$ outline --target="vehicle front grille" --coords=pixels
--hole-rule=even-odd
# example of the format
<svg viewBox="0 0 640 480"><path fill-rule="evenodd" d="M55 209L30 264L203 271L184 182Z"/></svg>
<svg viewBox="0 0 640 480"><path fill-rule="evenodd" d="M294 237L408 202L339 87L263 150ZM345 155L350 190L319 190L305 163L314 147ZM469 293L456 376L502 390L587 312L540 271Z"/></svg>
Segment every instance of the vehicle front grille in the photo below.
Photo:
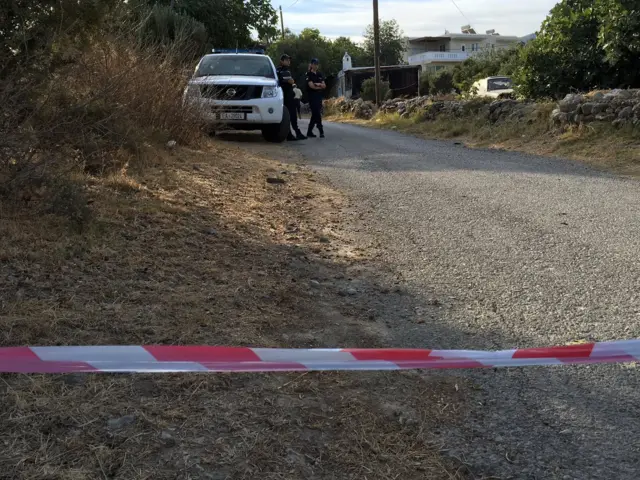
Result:
<svg viewBox="0 0 640 480"><path fill-rule="evenodd" d="M212 111L216 113L253 113L253 107L249 106L237 106L221 105L212 107Z"/></svg>
<svg viewBox="0 0 640 480"><path fill-rule="evenodd" d="M202 85L200 89L202 97L220 100L246 100L258 98L261 98L262 94L262 86L248 85Z"/></svg>

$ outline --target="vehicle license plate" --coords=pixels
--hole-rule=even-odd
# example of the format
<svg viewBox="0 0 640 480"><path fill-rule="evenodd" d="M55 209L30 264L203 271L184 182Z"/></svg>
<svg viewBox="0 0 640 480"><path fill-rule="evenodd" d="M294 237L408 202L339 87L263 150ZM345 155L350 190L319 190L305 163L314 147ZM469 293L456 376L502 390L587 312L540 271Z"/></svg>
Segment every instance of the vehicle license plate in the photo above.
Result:
<svg viewBox="0 0 640 480"><path fill-rule="evenodd" d="M216 113L217 118L221 120L245 120L246 118L246 114L244 113L228 112L221 112L217 114Z"/></svg>

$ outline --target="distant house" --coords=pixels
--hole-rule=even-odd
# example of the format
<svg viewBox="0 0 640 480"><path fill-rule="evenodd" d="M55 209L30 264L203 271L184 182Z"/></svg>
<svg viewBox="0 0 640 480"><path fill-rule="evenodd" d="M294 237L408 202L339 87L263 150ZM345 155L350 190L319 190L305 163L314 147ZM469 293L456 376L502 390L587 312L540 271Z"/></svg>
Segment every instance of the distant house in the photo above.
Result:
<svg viewBox="0 0 640 480"><path fill-rule="evenodd" d="M408 95L412 96L418 94L420 72L422 68L421 65L397 65L393 66L380 66L382 81L389 82L390 88L396 96L401 96ZM338 73L337 78L336 92L338 97L343 96L347 98L355 97L359 97L362 83L366 80L375 76L375 70L373 66L357 67L353 67L351 58L347 51L343 58L343 69Z"/></svg>
<svg viewBox="0 0 640 480"><path fill-rule="evenodd" d="M525 43L534 38L535 34L524 37L501 35L490 29L483 34L476 33L474 29L469 26L463 26L460 33L451 33L447 31L443 35L435 36L414 37L407 39L407 50L405 56L407 62L411 65L421 65L423 72L432 73L443 69L450 68L481 52L508 48Z"/></svg>

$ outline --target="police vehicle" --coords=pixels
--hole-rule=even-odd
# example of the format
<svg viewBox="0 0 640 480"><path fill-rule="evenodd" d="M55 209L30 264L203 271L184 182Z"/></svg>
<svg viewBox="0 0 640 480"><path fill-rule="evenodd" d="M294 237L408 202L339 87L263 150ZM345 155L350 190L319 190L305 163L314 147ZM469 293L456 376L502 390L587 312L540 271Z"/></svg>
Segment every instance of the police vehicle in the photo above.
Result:
<svg viewBox="0 0 640 480"><path fill-rule="evenodd" d="M214 49L212 53L201 58L196 67L193 75L184 91L184 102L194 107L201 118L211 131L226 128L246 130L261 130L263 137L270 142L284 142L290 130L289 112L284 106L284 99L282 90L278 83L276 69L270 58L261 50Z"/></svg>

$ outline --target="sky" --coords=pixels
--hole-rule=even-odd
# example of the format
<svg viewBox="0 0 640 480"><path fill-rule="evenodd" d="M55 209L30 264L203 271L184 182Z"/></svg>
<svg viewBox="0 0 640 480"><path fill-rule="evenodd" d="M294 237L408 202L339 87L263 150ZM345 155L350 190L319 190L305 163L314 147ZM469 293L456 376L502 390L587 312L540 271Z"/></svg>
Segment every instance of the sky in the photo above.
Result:
<svg viewBox="0 0 640 480"><path fill-rule="evenodd" d="M460 32L461 25L470 24L479 34L493 28L499 34L523 36L535 32L557 0L533 0L529 2L514 0L454 0L464 15L459 12L452 0L379 0L379 15L381 20L396 19L407 36L441 35L447 29L452 32ZM284 0L270 0L276 9L282 4L285 27L297 32L307 27L317 27L323 35L332 38L343 36L351 37L355 41L360 41L365 27L372 22L372 0L366 0Z"/></svg>

